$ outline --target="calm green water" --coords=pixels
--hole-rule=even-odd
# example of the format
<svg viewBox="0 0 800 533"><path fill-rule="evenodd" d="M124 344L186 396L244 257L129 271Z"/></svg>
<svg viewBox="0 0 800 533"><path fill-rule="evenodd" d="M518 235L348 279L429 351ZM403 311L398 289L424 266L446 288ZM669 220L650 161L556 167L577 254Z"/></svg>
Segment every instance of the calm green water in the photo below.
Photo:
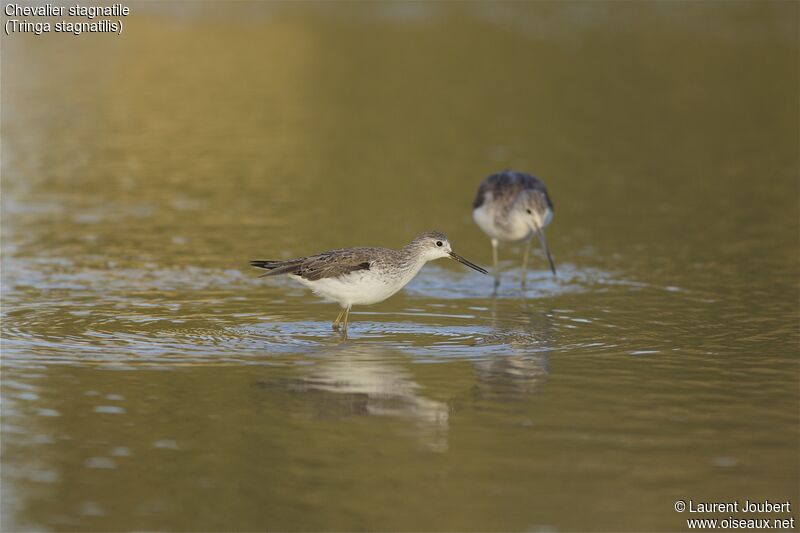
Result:
<svg viewBox="0 0 800 533"><path fill-rule="evenodd" d="M280 4L272 3L133 4L122 36L2 36L2 525L4 530L290 530L526 530L681 531L688 516L673 511L674 501L774 500L800 505L799 277L800 255L798 4L792 2ZM346 343L329 331L338 310L287 280L257 279L248 259L290 257L348 245L401 246L419 232L435 228L447 233L459 253L486 267L492 263L489 241L471 221L470 203L482 177L505 167L532 172L546 179L557 210L548 236L560 274L554 281L541 254L535 256L526 294L519 289L520 249L503 248L504 283L492 299L492 279L444 261L429 264L406 290L382 304L355 309Z"/></svg>

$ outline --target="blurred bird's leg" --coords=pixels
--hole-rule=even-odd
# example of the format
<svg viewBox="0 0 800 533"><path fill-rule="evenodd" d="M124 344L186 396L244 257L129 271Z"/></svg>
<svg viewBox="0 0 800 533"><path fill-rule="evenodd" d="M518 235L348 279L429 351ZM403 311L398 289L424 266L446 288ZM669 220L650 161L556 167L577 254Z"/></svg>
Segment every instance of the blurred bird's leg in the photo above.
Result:
<svg viewBox="0 0 800 533"><path fill-rule="evenodd" d="M493 262L495 274L494 287L494 291L496 292L499 286L500 282L500 274L498 252L498 245L499 243L497 239L491 239L492 248L493 254Z"/></svg>

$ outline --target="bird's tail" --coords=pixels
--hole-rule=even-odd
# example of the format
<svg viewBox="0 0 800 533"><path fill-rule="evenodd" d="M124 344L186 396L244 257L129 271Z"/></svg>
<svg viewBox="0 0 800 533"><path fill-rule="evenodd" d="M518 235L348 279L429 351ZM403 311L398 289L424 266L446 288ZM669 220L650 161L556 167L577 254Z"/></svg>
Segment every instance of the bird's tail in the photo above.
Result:
<svg viewBox="0 0 800 533"><path fill-rule="evenodd" d="M274 276L278 275L295 273L300 269L301 262L295 260L283 261L257 260L250 261L251 266L261 269L267 270L267 272L258 277Z"/></svg>

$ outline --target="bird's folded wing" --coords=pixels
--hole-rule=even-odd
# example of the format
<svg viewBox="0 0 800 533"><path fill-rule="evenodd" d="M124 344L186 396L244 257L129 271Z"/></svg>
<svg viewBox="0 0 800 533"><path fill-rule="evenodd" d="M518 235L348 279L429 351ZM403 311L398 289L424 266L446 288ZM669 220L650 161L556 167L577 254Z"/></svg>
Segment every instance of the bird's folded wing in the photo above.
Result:
<svg viewBox="0 0 800 533"><path fill-rule="evenodd" d="M370 255L367 251L356 249L345 250L329 252L309 257L302 263L295 273L305 279L312 281L328 278L337 278L361 270L369 270L371 264Z"/></svg>

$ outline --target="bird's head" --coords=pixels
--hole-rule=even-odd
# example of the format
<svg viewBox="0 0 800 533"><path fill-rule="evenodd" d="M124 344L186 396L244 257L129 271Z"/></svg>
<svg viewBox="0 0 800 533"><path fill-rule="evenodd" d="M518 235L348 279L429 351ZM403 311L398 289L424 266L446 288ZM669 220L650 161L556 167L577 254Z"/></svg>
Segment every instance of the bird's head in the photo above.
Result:
<svg viewBox="0 0 800 533"><path fill-rule="evenodd" d="M552 204L546 194L539 190L535 189L524 189L518 194L514 204L514 210L516 215L524 220L526 225L535 232L547 225L552 217Z"/></svg>
<svg viewBox="0 0 800 533"><path fill-rule="evenodd" d="M448 238L443 233L436 231L430 231L422 234L413 240L410 246L414 247L418 253L426 262L440 258L448 257L484 274L488 273L486 270L468 261L454 252Z"/></svg>

